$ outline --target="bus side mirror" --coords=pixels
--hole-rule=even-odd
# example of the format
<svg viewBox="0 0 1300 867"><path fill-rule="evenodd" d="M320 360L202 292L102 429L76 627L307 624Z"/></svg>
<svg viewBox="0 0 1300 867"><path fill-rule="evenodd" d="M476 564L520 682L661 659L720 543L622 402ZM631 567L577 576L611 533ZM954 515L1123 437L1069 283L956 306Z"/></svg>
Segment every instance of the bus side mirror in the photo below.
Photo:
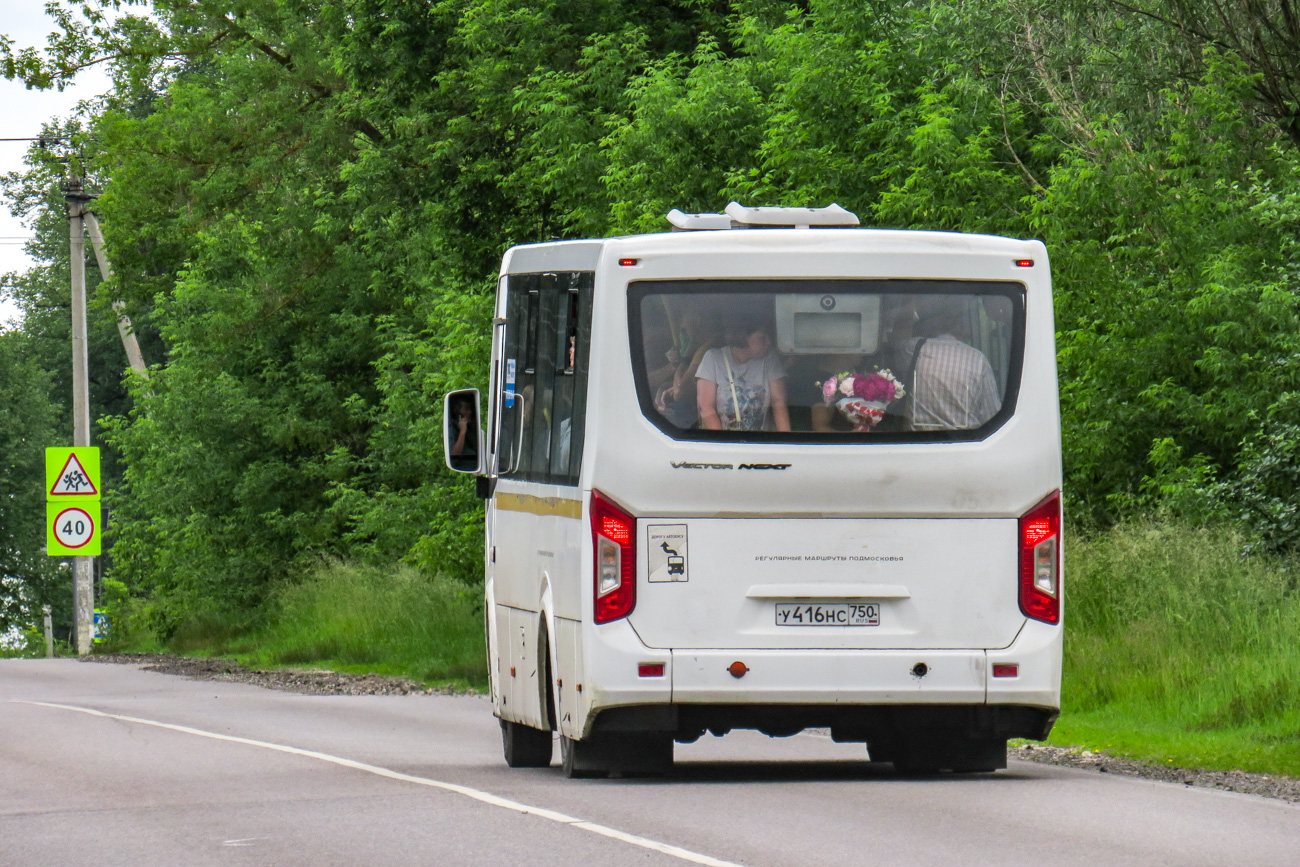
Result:
<svg viewBox="0 0 1300 867"><path fill-rule="evenodd" d="M478 389L463 389L450 392L444 398L443 426L444 430L444 453L447 467L456 472L482 474L485 466L480 410L480 397Z"/></svg>

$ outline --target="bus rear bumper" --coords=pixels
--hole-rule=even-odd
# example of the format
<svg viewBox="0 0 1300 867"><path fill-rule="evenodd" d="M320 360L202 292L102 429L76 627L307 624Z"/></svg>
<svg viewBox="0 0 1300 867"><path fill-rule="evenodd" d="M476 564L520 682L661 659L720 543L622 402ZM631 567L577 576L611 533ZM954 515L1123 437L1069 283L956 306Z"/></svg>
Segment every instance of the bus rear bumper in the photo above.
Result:
<svg viewBox="0 0 1300 867"><path fill-rule="evenodd" d="M768 703L791 704L817 703L878 704L981 704L985 702L987 661L985 651L935 650L914 651L810 650L690 650L673 652L672 700L677 703Z"/></svg>
<svg viewBox="0 0 1300 867"><path fill-rule="evenodd" d="M676 731L680 736L706 729L754 728L771 733L791 733L805 727L830 727L836 739L868 740L867 732L916 727L993 731L1005 737L1045 738L1060 708L1061 638L1060 628L1029 621L1009 647L995 650L819 649L704 649L650 650L629 630L611 630L594 664L600 671L590 705L598 729ZM641 677L635 674L642 661L662 665L662 676Z"/></svg>

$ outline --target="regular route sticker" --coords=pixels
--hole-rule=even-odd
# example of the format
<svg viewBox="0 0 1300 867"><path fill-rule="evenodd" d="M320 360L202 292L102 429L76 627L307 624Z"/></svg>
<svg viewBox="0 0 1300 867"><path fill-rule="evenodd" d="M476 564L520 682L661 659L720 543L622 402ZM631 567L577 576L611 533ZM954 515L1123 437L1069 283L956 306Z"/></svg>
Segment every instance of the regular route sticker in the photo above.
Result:
<svg viewBox="0 0 1300 867"><path fill-rule="evenodd" d="M688 567L687 524L663 524L661 525L649 525L647 532L648 582L684 582L689 580Z"/></svg>
<svg viewBox="0 0 1300 867"><path fill-rule="evenodd" d="M47 504L47 553L52 556L98 556L101 552L101 535L100 530L101 510L98 502L87 502L72 506L65 503L53 502Z"/></svg>

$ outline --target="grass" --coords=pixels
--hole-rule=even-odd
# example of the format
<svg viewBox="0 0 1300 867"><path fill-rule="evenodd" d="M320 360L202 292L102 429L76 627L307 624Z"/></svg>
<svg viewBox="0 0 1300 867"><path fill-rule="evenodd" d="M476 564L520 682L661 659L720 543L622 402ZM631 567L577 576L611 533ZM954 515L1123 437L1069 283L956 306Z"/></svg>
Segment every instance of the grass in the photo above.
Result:
<svg viewBox="0 0 1300 867"><path fill-rule="evenodd" d="M1049 742L1093 749L1159 763L1219 770L1238 769L1300 776L1300 601L1295 564L1283 559L1241 556L1244 538L1228 527L1197 528L1173 522L1147 522L1118 527L1096 538L1068 540L1066 579L1067 620L1062 716Z"/></svg>
<svg viewBox="0 0 1300 867"><path fill-rule="evenodd" d="M262 668L292 666L406 677L429 685L482 690L487 684L481 591L452 579L426 575L405 565L388 569L335 562L323 564L298 583L284 585L273 597L262 625L252 625L226 620L219 616L194 620L174 635L165 648L174 652L233 656L246 664ZM135 634L130 641L130 650L155 650L150 636Z"/></svg>

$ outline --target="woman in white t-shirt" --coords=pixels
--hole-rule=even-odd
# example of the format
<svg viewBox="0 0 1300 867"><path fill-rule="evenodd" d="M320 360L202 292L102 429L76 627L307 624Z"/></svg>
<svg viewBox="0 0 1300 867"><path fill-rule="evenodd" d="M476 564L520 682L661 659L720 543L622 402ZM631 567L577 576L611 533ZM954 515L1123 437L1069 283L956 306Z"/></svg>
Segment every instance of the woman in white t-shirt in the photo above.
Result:
<svg viewBox="0 0 1300 867"><path fill-rule="evenodd" d="M760 317L740 313L725 330L726 345L706 352L697 370L697 396L701 428L713 430L762 430L791 431L786 396L786 373L778 356L772 350L768 328Z"/></svg>

